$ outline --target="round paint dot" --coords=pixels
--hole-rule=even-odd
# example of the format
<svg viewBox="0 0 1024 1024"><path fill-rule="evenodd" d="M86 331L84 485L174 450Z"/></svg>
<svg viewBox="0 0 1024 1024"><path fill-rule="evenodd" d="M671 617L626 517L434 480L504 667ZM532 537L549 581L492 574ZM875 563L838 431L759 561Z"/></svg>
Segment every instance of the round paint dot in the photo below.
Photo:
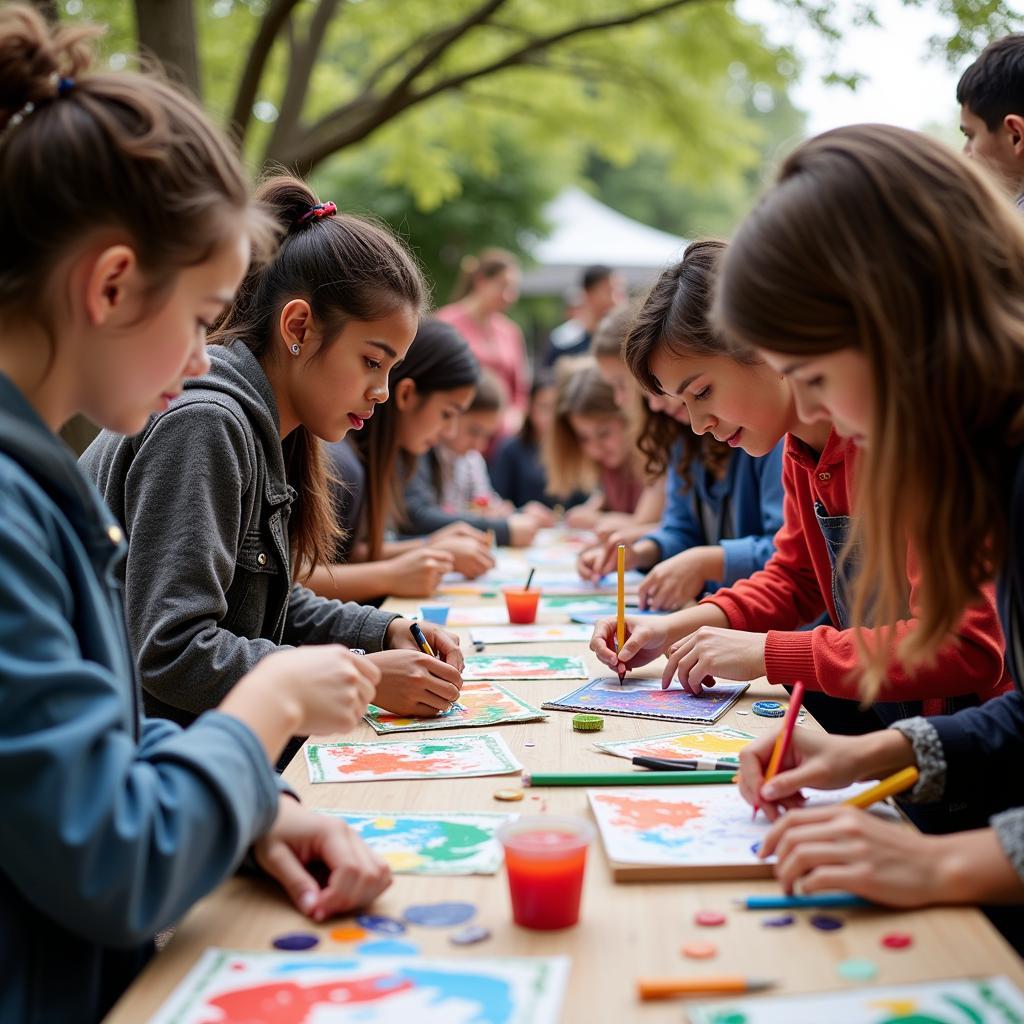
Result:
<svg viewBox="0 0 1024 1024"><path fill-rule="evenodd" d="M356 947L356 952L362 955L394 956L405 955L416 955L420 953L420 948L413 943L389 939L365 942Z"/></svg>
<svg viewBox="0 0 1024 1024"><path fill-rule="evenodd" d="M394 935L405 933L406 929L405 924L393 918L380 915L361 915L355 919L358 924L367 930Z"/></svg>
<svg viewBox="0 0 1024 1024"><path fill-rule="evenodd" d="M913 942L913 938L911 934L903 932L891 932L882 937L881 942L882 946L888 949L897 950L904 949L910 947Z"/></svg>
<svg viewBox="0 0 1024 1024"><path fill-rule="evenodd" d="M772 718L785 716L785 708L780 702L771 700L763 700L761 701L755 701L752 706L752 710L755 715Z"/></svg>
<svg viewBox="0 0 1024 1024"><path fill-rule="evenodd" d="M682 947L682 954L686 957L692 959L707 959L715 957L718 952L717 948L714 944L708 943L697 942L687 944Z"/></svg>
<svg viewBox="0 0 1024 1024"><path fill-rule="evenodd" d="M815 914L810 917L810 922L814 928L824 931L835 931L844 927L844 921L831 915L821 914Z"/></svg>
<svg viewBox="0 0 1024 1024"><path fill-rule="evenodd" d="M694 919L696 924L703 927L717 927L725 924L726 920L726 915L722 912L710 910L697 912Z"/></svg>
<svg viewBox="0 0 1024 1024"><path fill-rule="evenodd" d="M474 916L477 908L472 904L463 902L441 902L443 903L415 905L408 907L405 911L403 917L408 922L430 927L447 927L462 924Z"/></svg>
<svg viewBox="0 0 1024 1024"><path fill-rule="evenodd" d="M873 962L862 959L851 959L841 962L837 967L837 971L840 977L849 981L871 981L877 976L878 968Z"/></svg>
<svg viewBox="0 0 1024 1024"><path fill-rule="evenodd" d="M359 941L365 938L367 933L364 928L356 926L340 926L333 929L329 934L330 939L335 942L343 943Z"/></svg>
<svg viewBox="0 0 1024 1024"><path fill-rule="evenodd" d="M311 949L318 945L320 940L315 934L298 932L284 934L276 937L272 941L273 947L280 950L293 951L302 951Z"/></svg>
<svg viewBox="0 0 1024 1024"><path fill-rule="evenodd" d="M493 793L493 798L500 801L509 802L521 801L524 797L524 791L521 789L501 789Z"/></svg>
<svg viewBox="0 0 1024 1024"><path fill-rule="evenodd" d="M767 918L761 922L763 927L778 928L788 927L794 924L795 920L795 916L791 914L786 914Z"/></svg>
<svg viewBox="0 0 1024 1024"><path fill-rule="evenodd" d="M484 941L492 936L490 930L483 926L474 924L470 924L449 936L449 940L452 944L459 945L469 945Z"/></svg>

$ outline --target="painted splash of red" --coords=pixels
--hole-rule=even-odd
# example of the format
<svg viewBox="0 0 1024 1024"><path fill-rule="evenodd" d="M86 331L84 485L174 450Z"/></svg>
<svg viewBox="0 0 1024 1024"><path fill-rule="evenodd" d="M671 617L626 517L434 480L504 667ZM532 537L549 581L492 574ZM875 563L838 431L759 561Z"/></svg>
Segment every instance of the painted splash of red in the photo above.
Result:
<svg viewBox="0 0 1024 1024"><path fill-rule="evenodd" d="M210 1017L207 1024L305 1024L312 1009L319 1005L369 1003L412 988L414 983L406 979L401 980L392 975L381 975L373 977L308 986L303 986L293 982L273 983L233 991L208 1000L209 1009L220 1011L220 1016Z"/></svg>
<svg viewBox="0 0 1024 1024"><path fill-rule="evenodd" d="M441 756L428 758L408 757L398 752L388 751L359 750L354 752L350 749L340 748L337 757L342 763L342 770L347 773L363 772L382 776L401 771L414 771L418 773L429 774L436 770L451 769L457 765L451 756Z"/></svg>
<svg viewBox="0 0 1024 1024"><path fill-rule="evenodd" d="M699 805L687 802L671 802L654 798L636 798L625 796L620 797L610 794L600 794L597 798L600 802L615 809L616 813L613 824L641 831L664 825L678 827L684 825L689 821L702 816L702 810Z"/></svg>

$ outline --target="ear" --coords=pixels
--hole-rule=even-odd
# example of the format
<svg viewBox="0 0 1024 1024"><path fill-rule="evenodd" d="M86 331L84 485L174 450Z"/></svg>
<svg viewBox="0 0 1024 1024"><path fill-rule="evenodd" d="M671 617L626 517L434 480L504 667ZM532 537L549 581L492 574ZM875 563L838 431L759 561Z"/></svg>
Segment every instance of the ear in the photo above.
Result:
<svg viewBox="0 0 1024 1024"><path fill-rule="evenodd" d="M135 291L141 290L136 252L129 246L118 243L102 250L86 268L85 285L85 310L92 326L101 326L122 312Z"/></svg>
<svg viewBox="0 0 1024 1024"><path fill-rule="evenodd" d="M391 389L392 401L399 412L407 412L414 408L417 397L417 389L413 378L403 378L394 385Z"/></svg>
<svg viewBox="0 0 1024 1024"><path fill-rule="evenodd" d="M286 351L284 354L291 357L298 355L307 341L311 340L313 319L311 309L308 300L297 298L288 301L283 307L279 316L278 327L279 335ZM295 346L299 346L299 352L295 351Z"/></svg>
<svg viewBox="0 0 1024 1024"><path fill-rule="evenodd" d="M1019 158L1024 158L1024 116L1016 114L1007 114L1003 120L1003 125L1008 135L1010 142L1015 154Z"/></svg>

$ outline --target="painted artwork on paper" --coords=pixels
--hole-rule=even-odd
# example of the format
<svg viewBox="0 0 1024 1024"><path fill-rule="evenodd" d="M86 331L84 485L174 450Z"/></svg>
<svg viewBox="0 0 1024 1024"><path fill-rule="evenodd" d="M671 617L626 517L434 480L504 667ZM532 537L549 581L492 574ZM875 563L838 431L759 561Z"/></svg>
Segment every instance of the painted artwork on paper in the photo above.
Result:
<svg viewBox="0 0 1024 1024"><path fill-rule="evenodd" d="M490 734L360 742L342 741L327 743L307 743L304 748L310 782L319 783L467 777L497 775L520 771L522 767L501 738Z"/></svg>
<svg viewBox="0 0 1024 1024"><path fill-rule="evenodd" d="M500 645L505 644L566 642L588 642L593 631L583 624L532 624L471 628L470 636L473 643Z"/></svg>
<svg viewBox="0 0 1024 1024"><path fill-rule="evenodd" d="M465 658L466 665L462 675L465 682L476 680L553 680L586 678L587 672L583 659L576 657L537 655L472 655Z"/></svg>
<svg viewBox="0 0 1024 1024"><path fill-rule="evenodd" d="M470 1024L555 1024L559 1017L569 962L565 957L532 958L454 959L407 957L352 957L207 949L149 1024L379 1024Z"/></svg>
<svg viewBox="0 0 1024 1024"><path fill-rule="evenodd" d="M1020 1024L1024 1019L1024 994L1005 976L979 979L954 979L886 987L867 988L809 995L743 1000L732 1002L719 1000L714 1003L689 1007L690 1024L857 1024Z"/></svg>
<svg viewBox="0 0 1024 1024"><path fill-rule="evenodd" d="M496 874L503 861L503 853L496 837L497 828L518 816L498 813L446 813L389 812L353 813L319 809L320 813L344 819L379 857L385 860L394 873L450 876Z"/></svg>
<svg viewBox="0 0 1024 1024"><path fill-rule="evenodd" d="M509 622L506 607L495 605L476 606L470 605L464 606L454 605L449 608L446 626L457 628L475 626L501 625Z"/></svg>
<svg viewBox="0 0 1024 1024"><path fill-rule="evenodd" d="M365 719L378 734L488 726L509 723L543 720L549 715L504 688L491 682L471 681L464 683L456 705L441 715L432 717L406 717L393 714L373 705L369 706Z"/></svg>
<svg viewBox="0 0 1024 1024"><path fill-rule="evenodd" d="M756 737L751 734L727 727L720 727L710 730L693 730L670 732L640 739L615 741L595 742L597 750L625 758L644 757L671 759L688 758L713 758L717 760L738 762L740 751Z"/></svg>
<svg viewBox="0 0 1024 1024"><path fill-rule="evenodd" d="M594 678L578 689L556 700L542 704L544 709L588 712L706 724L714 723L734 704L748 687L746 683L719 683L711 688L707 688L698 696L675 686L662 690L660 678L646 678L627 676L621 685L617 676Z"/></svg>
<svg viewBox="0 0 1024 1024"><path fill-rule="evenodd" d="M531 584L545 595L584 595L615 594L617 585L614 575L610 575L595 583L583 581L573 569L538 569ZM478 594L498 591L503 587L523 587L527 573L521 567L507 572L499 567L473 580L469 580L457 573L445 574L437 591L438 594ZM635 594L643 577L641 573L631 570L626 573L624 582L627 592Z"/></svg>

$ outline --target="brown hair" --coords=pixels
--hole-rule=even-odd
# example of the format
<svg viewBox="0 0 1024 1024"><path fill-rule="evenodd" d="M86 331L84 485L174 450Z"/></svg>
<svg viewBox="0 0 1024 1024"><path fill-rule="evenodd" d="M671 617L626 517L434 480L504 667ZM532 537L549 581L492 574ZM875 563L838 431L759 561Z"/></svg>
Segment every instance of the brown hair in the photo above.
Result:
<svg viewBox="0 0 1024 1024"><path fill-rule="evenodd" d="M1010 448L1024 438L1024 227L1009 202L976 167L928 137L891 126L861 125L830 131L802 145L783 163L777 183L740 228L720 273L714 320L741 342L782 353L812 357L852 347L865 355L875 379L871 442L859 467L858 528L862 558L853 598L853 622L880 628L882 642L907 605L907 540L920 566L915 627L900 644L898 655L908 667L929 660L952 636L963 613L1007 555L1011 526L1008 521ZM858 629L866 699L876 695L887 664L888 644L872 642Z"/></svg>
<svg viewBox="0 0 1024 1024"><path fill-rule="evenodd" d="M296 297L308 300L320 343L312 359L319 360L339 336L348 320L377 321L405 306L420 315L426 303L426 287L416 262L399 240L380 224L348 214L301 219L320 203L308 184L284 175L269 178L257 188L257 198L274 213L286 235L271 262L251 269L234 300L209 340L223 344L244 343L265 366L279 357L273 344L278 316L284 305ZM309 570L329 560L339 533L331 497L328 463L320 440L301 424L282 442L287 476L298 496L293 507L289 530L295 571Z"/></svg>
<svg viewBox="0 0 1024 1024"><path fill-rule="evenodd" d="M150 277L152 301L157 303L172 287L175 270L203 262L239 223L247 230L257 256L271 246L273 234L269 221L251 205L248 186L237 153L192 100L154 73L91 73L92 39L100 32L87 26L51 28L34 9L17 3L0 9L0 173L5 201L0 205L0 307L37 320L53 336L55 298L47 282L60 257L90 230L107 227L128 233L142 270Z"/></svg>
<svg viewBox="0 0 1024 1024"><path fill-rule="evenodd" d="M501 248L494 247L482 250L477 256L467 255L460 261L459 272L451 297L452 302L461 300L473 291L478 280L483 279L491 279L510 269L516 269L520 266L517 257L509 251Z"/></svg>
<svg viewBox="0 0 1024 1024"><path fill-rule="evenodd" d="M501 383L495 375L489 371L483 369L478 379L474 396L466 412L496 413L501 411L504 405L504 391Z"/></svg>
<svg viewBox="0 0 1024 1024"><path fill-rule="evenodd" d="M623 350L625 341L637 312L636 307L625 304L609 312L598 325L591 340L590 354L596 358L623 359Z"/></svg>
<svg viewBox="0 0 1024 1024"><path fill-rule="evenodd" d="M572 415L620 419L627 427L627 466L635 462L635 447L630 418L615 402L612 387L603 379L593 357L583 356L559 359L556 370L557 390L554 421L550 432L543 445L543 459L547 475L549 492L556 497L567 497L577 490L592 490L598 483L598 473L593 463L584 456L570 421Z"/></svg>

